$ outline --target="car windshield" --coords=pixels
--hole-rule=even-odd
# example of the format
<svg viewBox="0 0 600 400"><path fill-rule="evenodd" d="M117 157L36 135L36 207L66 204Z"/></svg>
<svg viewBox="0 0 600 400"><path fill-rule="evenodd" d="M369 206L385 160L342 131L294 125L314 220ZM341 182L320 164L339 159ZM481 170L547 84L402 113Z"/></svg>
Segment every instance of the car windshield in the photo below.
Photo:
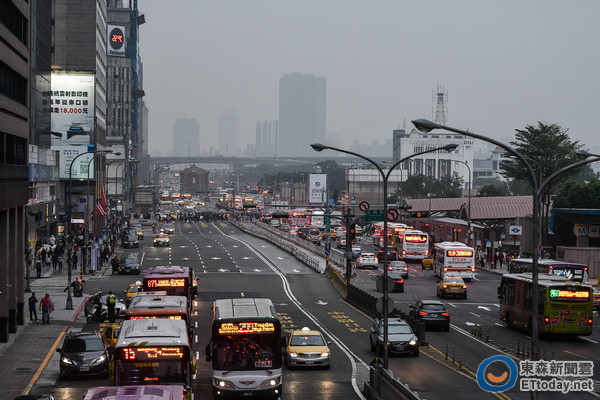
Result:
<svg viewBox="0 0 600 400"><path fill-rule="evenodd" d="M293 335L290 346L324 346L325 343L321 335Z"/></svg>
<svg viewBox="0 0 600 400"><path fill-rule="evenodd" d="M423 310L436 311L445 311L446 309L444 305L442 304L423 304L422 308Z"/></svg>
<svg viewBox="0 0 600 400"><path fill-rule="evenodd" d="M133 286L132 286L128 289L128 293L137 293L138 291L139 290L137 285Z"/></svg>
<svg viewBox="0 0 600 400"><path fill-rule="evenodd" d="M123 264L138 264L138 262L137 258L127 258L123 260Z"/></svg>
<svg viewBox="0 0 600 400"><path fill-rule="evenodd" d="M388 324L389 334L405 334L412 333L412 331L409 325L403 324ZM384 328L383 323L380 328L381 333L385 332L384 331Z"/></svg>
<svg viewBox="0 0 600 400"><path fill-rule="evenodd" d="M444 282L448 284L464 284L464 282L462 278L458 277L452 277L448 278L445 278Z"/></svg>
<svg viewBox="0 0 600 400"><path fill-rule="evenodd" d="M104 346L102 340L92 337L90 338L72 338L67 340L64 346L64 351L68 353L76 353L85 352L100 351L104 350Z"/></svg>

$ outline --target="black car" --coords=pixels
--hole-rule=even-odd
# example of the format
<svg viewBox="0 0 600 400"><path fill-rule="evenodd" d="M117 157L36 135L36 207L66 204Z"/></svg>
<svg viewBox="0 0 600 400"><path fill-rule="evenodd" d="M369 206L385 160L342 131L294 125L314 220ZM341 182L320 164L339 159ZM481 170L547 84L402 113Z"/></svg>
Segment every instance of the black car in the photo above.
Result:
<svg viewBox="0 0 600 400"><path fill-rule="evenodd" d="M408 323L402 319L396 318L388 318L388 354L397 353L408 353L414 356L419 356L419 346L417 337ZM378 356L383 355L384 329L384 323L382 319L376 319L373 324L370 335L370 347L371 351L375 351Z"/></svg>
<svg viewBox="0 0 600 400"><path fill-rule="evenodd" d="M128 234L122 241L122 247L127 248L139 248L138 236L134 233L135 234Z"/></svg>
<svg viewBox="0 0 600 400"><path fill-rule="evenodd" d="M388 247L387 252L387 260L388 264L392 261L396 261L397 259L397 255L396 250L390 247ZM381 249L377 252L378 263L383 263L384 261L384 251L385 250Z"/></svg>
<svg viewBox="0 0 600 400"><path fill-rule="evenodd" d="M98 332L74 332L68 331L61 347L56 349L60 356L59 366L61 375L84 375L93 374L108 375L108 357L106 345Z"/></svg>
<svg viewBox="0 0 600 400"><path fill-rule="evenodd" d="M129 255L120 259L118 273L121 274L129 273L132 274L140 274L140 265L138 260L135 255Z"/></svg>
<svg viewBox="0 0 600 400"><path fill-rule="evenodd" d="M302 239L307 239L308 233L310 230L310 228L306 227L300 227L297 232L297 236Z"/></svg>
<svg viewBox="0 0 600 400"><path fill-rule="evenodd" d="M449 313L445 305L441 302L437 300L420 300L415 303L410 305L410 315L420 321L425 322L426 329L439 328L445 331L449 331L450 325L450 318Z"/></svg>

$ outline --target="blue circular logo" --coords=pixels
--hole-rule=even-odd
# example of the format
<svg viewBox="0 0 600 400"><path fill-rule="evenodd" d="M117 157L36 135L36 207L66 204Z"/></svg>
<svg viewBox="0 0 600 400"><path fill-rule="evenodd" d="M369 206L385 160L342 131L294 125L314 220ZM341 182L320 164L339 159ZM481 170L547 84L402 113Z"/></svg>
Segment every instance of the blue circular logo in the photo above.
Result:
<svg viewBox="0 0 600 400"><path fill-rule="evenodd" d="M502 355L497 355L486 359L479 364L476 376L477 382L480 388L486 391L494 393L503 392L512 388L515 384L518 377L518 369L517 365L510 357ZM494 368L494 373L490 370Z"/></svg>

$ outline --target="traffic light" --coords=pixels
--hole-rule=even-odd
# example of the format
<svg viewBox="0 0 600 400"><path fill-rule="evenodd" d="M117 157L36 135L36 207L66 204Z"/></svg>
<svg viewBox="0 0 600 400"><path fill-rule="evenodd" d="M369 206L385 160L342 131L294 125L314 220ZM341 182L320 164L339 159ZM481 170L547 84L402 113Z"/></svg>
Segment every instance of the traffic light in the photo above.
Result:
<svg viewBox="0 0 600 400"><path fill-rule="evenodd" d="M429 214L428 212L412 212L410 216L412 218L427 218Z"/></svg>
<svg viewBox="0 0 600 400"><path fill-rule="evenodd" d="M404 204L402 205L400 205L399 209L406 211L412 209L412 205Z"/></svg>
<svg viewBox="0 0 600 400"><path fill-rule="evenodd" d="M350 242L354 242L356 234L356 225L355 223L351 223L349 230L349 236Z"/></svg>

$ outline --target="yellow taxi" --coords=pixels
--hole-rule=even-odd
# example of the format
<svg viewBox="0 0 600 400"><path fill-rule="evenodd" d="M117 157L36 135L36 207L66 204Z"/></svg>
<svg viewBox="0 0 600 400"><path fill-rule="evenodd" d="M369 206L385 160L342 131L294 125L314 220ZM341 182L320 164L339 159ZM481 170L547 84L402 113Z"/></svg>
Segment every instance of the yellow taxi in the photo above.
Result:
<svg viewBox="0 0 600 400"><path fill-rule="evenodd" d="M421 262L421 268L424 269L433 269L433 256L431 256L424 258Z"/></svg>
<svg viewBox="0 0 600 400"><path fill-rule="evenodd" d="M164 246L169 247L170 245L170 239L168 235L164 233L160 233L155 235L154 234L153 243L153 247L157 247Z"/></svg>
<svg viewBox="0 0 600 400"><path fill-rule="evenodd" d="M129 284L127 290L125 291L126 295L125 302L128 307L131 303L134 297L141 291L143 286L141 281L140 281L135 282L137 283Z"/></svg>
<svg viewBox="0 0 600 400"><path fill-rule="evenodd" d="M330 350L328 346L332 342L327 342L321 333L315 330L310 330L307 326L299 330L295 330L291 332L285 343L286 346L284 355L287 367L319 367L330 368Z"/></svg>
<svg viewBox="0 0 600 400"><path fill-rule="evenodd" d="M445 276L437 283L437 296L441 298L448 296L454 296L465 299L467 298L467 286L462 278L457 276Z"/></svg>
<svg viewBox="0 0 600 400"><path fill-rule="evenodd" d="M116 344L120 330L121 330L121 324L111 323L106 326L106 327L101 334L102 339L106 345L114 348Z"/></svg>

